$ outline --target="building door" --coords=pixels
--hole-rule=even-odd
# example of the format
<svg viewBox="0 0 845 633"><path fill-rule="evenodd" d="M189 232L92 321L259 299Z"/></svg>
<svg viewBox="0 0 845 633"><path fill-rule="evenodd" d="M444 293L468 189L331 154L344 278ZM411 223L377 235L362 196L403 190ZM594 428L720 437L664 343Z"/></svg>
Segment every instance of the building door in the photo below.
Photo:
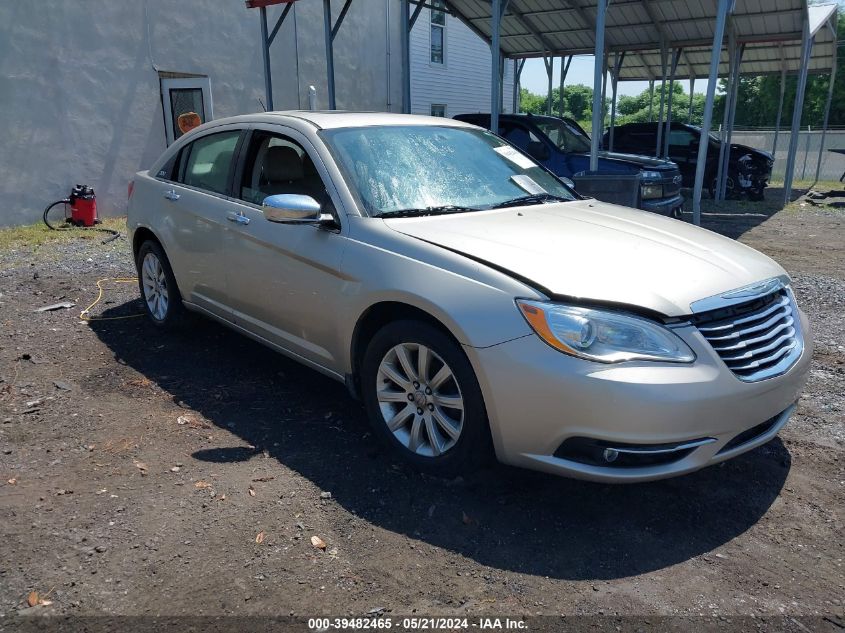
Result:
<svg viewBox="0 0 845 633"><path fill-rule="evenodd" d="M160 78L165 124L166 140L168 146L185 133L195 126L213 119L213 113L209 77L195 76L196 77Z"/></svg>

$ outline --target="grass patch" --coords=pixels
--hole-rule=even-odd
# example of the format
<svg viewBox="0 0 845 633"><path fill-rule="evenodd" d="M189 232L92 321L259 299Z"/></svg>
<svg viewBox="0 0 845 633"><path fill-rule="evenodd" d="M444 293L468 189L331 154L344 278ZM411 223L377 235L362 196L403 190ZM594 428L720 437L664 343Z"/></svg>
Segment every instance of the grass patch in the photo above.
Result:
<svg viewBox="0 0 845 633"><path fill-rule="evenodd" d="M6 228L0 229L0 251L36 247L50 243L64 243L80 239L106 239L108 235L100 231L90 229L73 227L61 230L52 230L42 223ZM126 217L109 217L102 220L98 227L112 229L118 231L122 234L126 234Z"/></svg>

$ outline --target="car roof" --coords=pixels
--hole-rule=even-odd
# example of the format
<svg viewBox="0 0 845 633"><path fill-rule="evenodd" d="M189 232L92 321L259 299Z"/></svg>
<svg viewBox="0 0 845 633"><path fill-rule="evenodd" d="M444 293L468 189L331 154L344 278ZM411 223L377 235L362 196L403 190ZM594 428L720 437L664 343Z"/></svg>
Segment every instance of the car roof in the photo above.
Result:
<svg viewBox="0 0 845 633"><path fill-rule="evenodd" d="M297 110L275 111L243 115L215 120L216 124L237 123L245 124L252 123L281 123L291 119L308 123L319 129L330 129L375 126L426 125L457 127L471 127L465 123L442 117L381 112L319 111Z"/></svg>

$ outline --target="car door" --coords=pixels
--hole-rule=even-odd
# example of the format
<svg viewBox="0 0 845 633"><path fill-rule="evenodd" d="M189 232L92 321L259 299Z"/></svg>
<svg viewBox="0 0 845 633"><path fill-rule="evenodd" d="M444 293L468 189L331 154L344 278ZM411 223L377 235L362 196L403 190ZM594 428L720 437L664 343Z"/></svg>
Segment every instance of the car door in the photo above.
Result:
<svg viewBox="0 0 845 633"><path fill-rule="evenodd" d="M698 136L691 130L683 126L673 124L668 137L668 153L671 160L677 163L681 172L684 183L692 183L695 172L695 167L697 163L698 143Z"/></svg>
<svg viewBox="0 0 845 633"><path fill-rule="evenodd" d="M339 372L338 360L341 345L332 305L342 293L345 280L340 268L345 240L344 214L338 213L339 199L322 162L310 142L297 131L283 126L257 125L245 142L233 189L236 209L230 211L225 263L229 294L235 323L249 332L323 368ZM333 214L337 221L331 226L274 223L265 219L260 206L266 196L285 193L309 195L323 204L324 212Z"/></svg>
<svg viewBox="0 0 845 633"><path fill-rule="evenodd" d="M228 228L226 217L230 204L228 196L237 152L243 130L239 128L228 128L203 135L181 149L176 158L173 182L168 182L163 189L162 216L159 220L166 235L165 247L184 300L218 316L230 318L225 276L222 271L221 260L224 244L224 235Z"/></svg>

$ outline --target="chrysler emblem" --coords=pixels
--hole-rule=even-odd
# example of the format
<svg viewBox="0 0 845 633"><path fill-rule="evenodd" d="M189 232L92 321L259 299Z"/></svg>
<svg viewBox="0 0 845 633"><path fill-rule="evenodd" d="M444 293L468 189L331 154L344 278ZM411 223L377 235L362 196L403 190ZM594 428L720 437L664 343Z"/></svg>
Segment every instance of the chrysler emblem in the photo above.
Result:
<svg viewBox="0 0 845 633"><path fill-rule="evenodd" d="M773 291L782 284L781 280L777 278L773 278L763 282L757 283L725 293L720 296L724 299L733 299L759 296L767 294Z"/></svg>

